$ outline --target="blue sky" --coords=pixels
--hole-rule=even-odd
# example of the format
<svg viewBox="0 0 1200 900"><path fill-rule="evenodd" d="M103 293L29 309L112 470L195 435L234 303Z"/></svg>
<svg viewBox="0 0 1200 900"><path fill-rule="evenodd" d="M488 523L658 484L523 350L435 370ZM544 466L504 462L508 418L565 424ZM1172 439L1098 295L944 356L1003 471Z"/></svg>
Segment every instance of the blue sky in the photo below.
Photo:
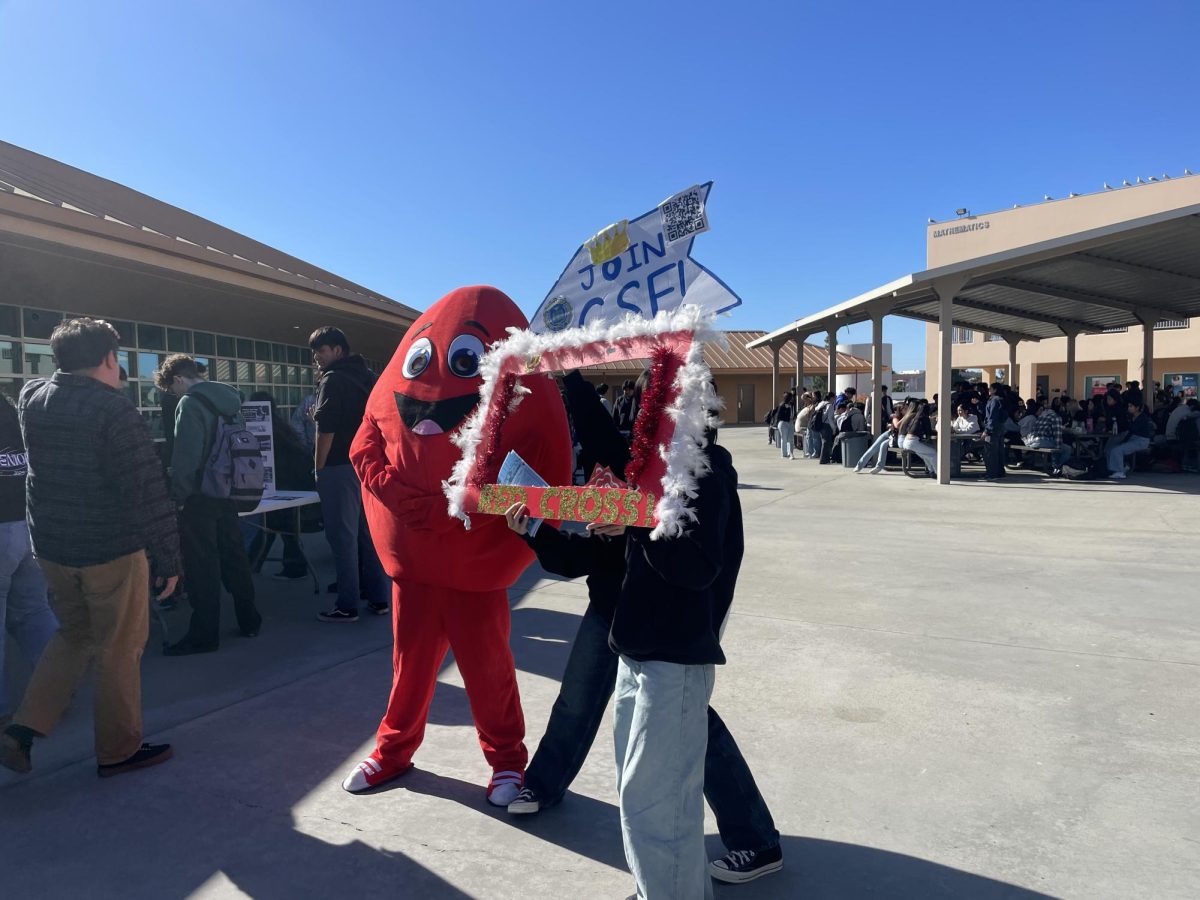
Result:
<svg viewBox="0 0 1200 900"><path fill-rule="evenodd" d="M697 239L694 254L744 298L725 327L773 328L923 266L926 217L950 218L957 206L983 212L1153 174L1200 171L1200 117L1196 116L1195 36L1200 32L1200 6L1189 3L715 3L569 4L563 3L175 2L0 0L0 78L7 87L0 111L0 138L162 198L421 309L461 283L493 282L531 314L581 241L612 221L641 213L678 189L713 178L710 233ZM921 326L890 318L885 326L897 369L924 366ZM853 329L840 340L867 338Z"/></svg>

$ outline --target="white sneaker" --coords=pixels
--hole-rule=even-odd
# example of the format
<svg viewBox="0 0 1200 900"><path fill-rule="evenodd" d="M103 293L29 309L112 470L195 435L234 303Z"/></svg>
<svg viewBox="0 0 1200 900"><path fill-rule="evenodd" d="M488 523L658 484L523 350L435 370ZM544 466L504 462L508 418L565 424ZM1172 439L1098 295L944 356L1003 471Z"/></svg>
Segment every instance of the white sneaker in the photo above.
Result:
<svg viewBox="0 0 1200 900"><path fill-rule="evenodd" d="M492 806L507 807L517 799L523 787L523 773L515 771L501 771L493 773L487 791L487 800Z"/></svg>
<svg viewBox="0 0 1200 900"><path fill-rule="evenodd" d="M886 468L882 466L876 466L870 470L870 474L878 474L882 473Z"/></svg>
<svg viewBox="0 0 1200 900"><path fill-rule="evenodd" d="M1126 476L1125 472L1114 472L1110 473L1109 478L1115 480L1125 480Z"/></svg>
<svg viewBox="0 0 1200 900"><path fill-rule="evenodd" d="M864 471L863 467L855 465L854 470L853 470L855 474L860 474Z"/></svg>

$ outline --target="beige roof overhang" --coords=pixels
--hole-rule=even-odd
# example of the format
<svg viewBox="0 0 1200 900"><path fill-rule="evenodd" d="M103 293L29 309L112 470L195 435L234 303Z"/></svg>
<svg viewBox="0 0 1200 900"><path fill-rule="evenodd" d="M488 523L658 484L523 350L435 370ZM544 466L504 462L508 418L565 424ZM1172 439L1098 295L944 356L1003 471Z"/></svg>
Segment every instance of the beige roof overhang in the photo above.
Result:
<svg viewBox="0 0 1200 900"><path fill-rule="evenodd" d="M1012 340L1037 340L1141 324L1144 319L1184 319L1200 315L1200 205L1193 205L905 276L747 342L746 347L779 346L789 341L873 319L875 315L897 315L928 322L939 322L940 300L936 285L961 284L953 298L953 325L1004 335Z"/></svg>

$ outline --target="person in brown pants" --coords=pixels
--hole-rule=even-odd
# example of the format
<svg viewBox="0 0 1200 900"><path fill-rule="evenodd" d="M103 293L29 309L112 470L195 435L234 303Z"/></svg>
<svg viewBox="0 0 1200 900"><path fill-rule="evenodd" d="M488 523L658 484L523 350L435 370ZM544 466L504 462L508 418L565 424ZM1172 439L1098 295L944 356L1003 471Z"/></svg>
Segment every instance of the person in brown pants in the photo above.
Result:
<svg viewBox="0 0 1200 900"><path fill-rule="evenodd" d="M76 318L58 325L50 339L58 370L50 379L30 379L21 392L19 411L28 456L27 513L33 549L53 591L52 607L62 624L41 657L11 725L0 736L0 764L17 772L30 772L33 738L44 737L58 724L90 662L96 665L95 740L99 776L108 776L164 762L171 757L171 745L143 743L139 662L148 636L149 585L153 578L159 599L171 595L178 581L179 551L177 521L147 424L119 388L118 333L108 322Z"/></svg>

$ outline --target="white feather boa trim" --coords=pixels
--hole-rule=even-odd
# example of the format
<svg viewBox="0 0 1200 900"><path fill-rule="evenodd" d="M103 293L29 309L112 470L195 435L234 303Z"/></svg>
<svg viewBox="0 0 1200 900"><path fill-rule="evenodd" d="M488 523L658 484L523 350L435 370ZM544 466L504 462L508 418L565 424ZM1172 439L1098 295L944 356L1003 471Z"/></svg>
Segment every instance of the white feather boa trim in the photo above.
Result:
<svg viewBox="0 0 1200 900"><path fill-rule="evenodd" d="M448 513L470 527L470 518L464 507L468 478L483 436L483 428L503 363L513 357L528 359L550 351L612 343L618 340L687 331L693 333L693 342L674 382L680 391L666 412L677 424L671 443L657 448L666 465L662 493L655 510L658 523L649 536L653 539L678 536L695 516L688 501L696 496L698 480L709 470L704 450L706 429L718 428L720 403L711 383L711 374L703 359L704 342L725 346L725 336L714 328L712 315L688 304L670 312L661 312L652 319L630 316L615 322L600 322L548 334L509 328L509 337L496 343L482 359L479 366L483 379L478 406L450 437L463 453L442 487L448 500ZM522 392L519 386L512 408L520 402Z"/></svg>

